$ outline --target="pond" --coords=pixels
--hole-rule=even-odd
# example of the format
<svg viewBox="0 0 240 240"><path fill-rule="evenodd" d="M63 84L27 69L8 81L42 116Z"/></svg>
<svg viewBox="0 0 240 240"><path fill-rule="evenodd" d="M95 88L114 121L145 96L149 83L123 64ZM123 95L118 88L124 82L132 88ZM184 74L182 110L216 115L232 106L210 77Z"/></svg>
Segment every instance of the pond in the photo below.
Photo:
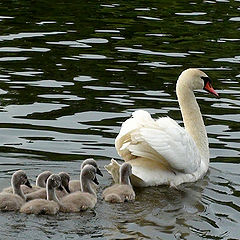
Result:
<svg viewBox="0 0 240 240"><path fill-rule="evenodd" d="M155 0L145 1L62 1L45 1L7 0L0 3L0 181L0 189L9 186L12 173L19 169L25 170L32 183L41 171L50 170L54 172L67 171L73 180L79 176L81 162L90 156L96 159L105 177L99 178L100 186L97 205L94 210L78 214L60 214L56 216L29 216L17 213L0 213L0 223L1 239L181 239L240 239L240 233L240 76L240 1L217 0L197 1L159 1ZM108 164L112 158L121 161L114 147L114 142L123 121L130 117L132 112L138 109L148 110L154 118L168 115L182 124L182 118L176 98L175 84L180 72L189 67L200 68L210 76L213 81L213 86L220 95L218 99L202 91L195 93L206 125L210 146L210 166L208 172L204 178L194 183L181 185L178 189L161 186L136 189L136 199L135 203L117 204L107 204L101 198L101 191L112 183L111 177L104 169L104 165Z"/></svg>

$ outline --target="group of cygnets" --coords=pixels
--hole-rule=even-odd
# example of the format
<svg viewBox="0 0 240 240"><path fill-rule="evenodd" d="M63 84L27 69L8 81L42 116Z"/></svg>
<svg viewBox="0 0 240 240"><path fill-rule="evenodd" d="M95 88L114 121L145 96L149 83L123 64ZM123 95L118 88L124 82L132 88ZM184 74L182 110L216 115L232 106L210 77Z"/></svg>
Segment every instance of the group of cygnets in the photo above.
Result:
<svg viewBox="0 0 240 240"><path fill-rule="evenodd" d="M59 212L63 212L67 213L74 212L78 212L94 208L97 201L97 186L99 183L96 177L96 174L103 176L94 159L90 158L85 160L81 165L80 180L70 180L70 177L68 173L62 172L58 174L53 174L49 171L45 171L38 175L35 186L31 186L29 181L25 172L21 170L16 171L12 176L11 181L11 187L3 189L0 195L0 211L17 211L28 214L46 214L53 215ZM119 172L119 183L106 188L101 195L105 201L115 203L135 200L135 193L130 182L130 176L132 172L131 164L125 163L121 165Z"/></svg>

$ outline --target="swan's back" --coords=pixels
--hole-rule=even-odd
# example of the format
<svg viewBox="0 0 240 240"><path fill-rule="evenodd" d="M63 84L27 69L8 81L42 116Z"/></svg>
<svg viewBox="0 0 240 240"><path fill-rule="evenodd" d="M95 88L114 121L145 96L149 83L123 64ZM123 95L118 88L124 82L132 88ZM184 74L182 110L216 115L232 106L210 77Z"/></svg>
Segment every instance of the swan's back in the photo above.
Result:
<svg viewBox="0 0 240 240"><path fill-rule="evenodd" d="M38 214L55 215L59 210L59 204L54 201L49 201L45 199L35 199L31 201L26 203L21 207L20 212L28 214L33 214L40 215Z"/></svg>

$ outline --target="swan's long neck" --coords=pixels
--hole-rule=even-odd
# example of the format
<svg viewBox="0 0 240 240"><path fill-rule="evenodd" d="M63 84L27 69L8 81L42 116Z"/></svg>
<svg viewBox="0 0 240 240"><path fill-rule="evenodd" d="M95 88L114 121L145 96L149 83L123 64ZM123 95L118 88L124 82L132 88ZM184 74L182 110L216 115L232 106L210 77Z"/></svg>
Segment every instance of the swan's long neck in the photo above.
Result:
<svg viewBox="0 0 240 240"><path fill-rule="evenodd" d="M91 186L92 181L88 179L84 176L81 175L80 178L81 191L83 192L87 192L94 195L95 197L96 195L96 194L92 187Z"/></svg>
<svg viewBox="0 0 240 240"><path fill-rule="evenodd" d="M52 201L52 200L58 203L59 203L59 201L57 197L55 192L55 188L54 188L48 184L46 188L47 192L47 200Z"/></svg>
<svg viewBox="0 0 240 240"><path fill-rule="evenodd" d="M209 151L207 135L206 129L203 120L199 107L194 94L192 90L186 86L182 86L180 81L180 84L178 80L177 89L177 95L182 115L184 124L186 130L191 136L195 142L204 160L208 163L209 161Z"/></svg>
<svg viewBox="0 0 240 240"><path fill-rule="evenodd" d="M19 195L22 199L26 200L26 198L21 188L21 184L17 183L15 178L12 178L12 183L11 183L13 190L13 194L15 194Z"/></svg>

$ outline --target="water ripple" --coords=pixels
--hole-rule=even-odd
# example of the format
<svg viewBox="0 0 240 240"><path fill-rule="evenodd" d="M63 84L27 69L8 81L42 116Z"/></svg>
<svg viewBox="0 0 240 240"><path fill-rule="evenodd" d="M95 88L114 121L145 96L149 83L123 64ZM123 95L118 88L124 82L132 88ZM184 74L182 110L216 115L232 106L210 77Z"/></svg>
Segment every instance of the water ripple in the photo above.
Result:
<svg viewBox="0 0 240 240"><path fill-rule="evenodd" d="M136 53L140 54L151 55L156 55L172 57L185 57L189 55L188 53L181 53L167 52L167 53L152 51L150 50L138 49L123 47L116 47L116 50L120 52Z"/></svg>

